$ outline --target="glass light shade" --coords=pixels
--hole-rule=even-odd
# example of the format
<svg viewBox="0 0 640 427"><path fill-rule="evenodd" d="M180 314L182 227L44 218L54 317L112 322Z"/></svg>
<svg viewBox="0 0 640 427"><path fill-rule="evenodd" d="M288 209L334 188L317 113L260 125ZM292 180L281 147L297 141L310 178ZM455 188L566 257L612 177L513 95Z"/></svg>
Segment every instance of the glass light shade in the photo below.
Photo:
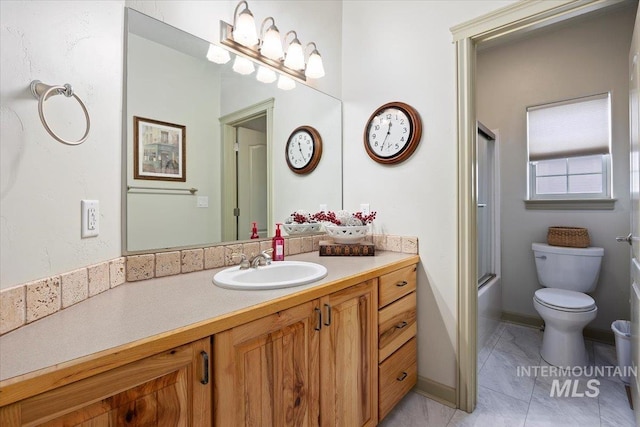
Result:
<svg viewBox="0 0 640 427"><path fill-rule="evenodd" d="M289 90L293 89L297 86L296 85L294 80L284 75L280 75L277 86L280 89L285 90Z"/></svg>
<svg viewBox="0 0 640 427"><path fill-rule="evenodd" d="M275 72L272 70L263 66L260 66L257 73L256 79L261 82L266 83L271 83L275 81L277 77Z"/></svg>
<svg viewBox="0 0 640 427"><path fill-rule="evenodd" d="M267 31L262 42L261 51L262 55L274 60L280 60L284 55L282 44L280 37L280 33L275 26L271 26Z"/></svg>
<svg viewBox="0 0 640 427"><path fill-rule="evenodd" d="M246 58L237 55L233 65L233 70L238 73L244 75L249 75L255 71L255 67L252 61Z"/></svg>
<svg viewBox="0 0 640 427"><path fill-rule="evenodd" d="M297 39L295 39L288 45L287 53L285 58L284 65L289 68L295 70L302 70L305 68L304 57L304 53L301 45Z"/></svg>
<svg viewBox="0 0 640 427"><path fill-rule="evenodd" d="M206 56L209 61L219 64L224 64L230 61L230 56L229 52L221 47L216 45L210 44L208 51Z"/></svg>
<svg viewBox="0 0 640 427"><path fill-rule="evenodd" d="M251 12L248 9L244 9L239 15L235 23L233 31L233 39L237 42L245 46L252 47L258 43L258 38L254 18Z"/></svg>
<svg viewBox="0 0 640 427"><path fill-rule="evenodd" d="M324 77L325 73L321 57L317 50L314 50L311 54L308 60L307 65L305 72L305 75L310 78L319 78Z"/></svg>

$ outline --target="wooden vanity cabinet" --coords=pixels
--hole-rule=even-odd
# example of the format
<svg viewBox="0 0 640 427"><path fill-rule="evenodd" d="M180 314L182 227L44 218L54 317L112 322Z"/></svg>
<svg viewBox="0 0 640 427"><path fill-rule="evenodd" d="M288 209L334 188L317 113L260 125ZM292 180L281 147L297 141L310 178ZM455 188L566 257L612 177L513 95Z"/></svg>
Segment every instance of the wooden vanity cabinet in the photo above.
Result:
<svg viewBox="0 0 640 427"><path fill-rule="evenodd" d="M319 386L317 381L319 369L319 301L305 303L214 335L214 414L216 426L316 426L319 414Z"/></svg>
<svg viewBox="0 0 640 427"><path fill-rule="evenodd" d="M368 427L377 425L416 382L416 266L412 265L347 287L339 282L331 284L326 296L314 289L312 296L296 295L298 304L258 319L250 309L236 314L228 329L213 336L205 338L156 354L156 341L147 342L136 349L148 356L134 362L115 364L115 368L72 382L72 377L104 365L102 355L86 361L66 377L56 377L59 387L51 389L33 381L23 383L22 400L10 400L0 408L0 426L164 426L225 427L248 426ZM185 341L172 339L177 344Z"/></svg>
<svg viewBox="0 0 640 427"><path fill-rule="evenodd" d="M379 420L383 419L391 410L415 385L417 381L417 351L416 336L417 332L416 313L417 300L416 296L417 276L417 265L412 265L383 275L379 278L378 331L378 378L379 386L378 401Z"/></svg>
<svg viewBox="0 0 640 427"><path fill-rule="evenodd" d="M374 279L214 335L215 368L214 409L216 426L372 426L377 424L376 339L377 324L376 315L377 287Z"/></svg>
<svg viewBox="0 0 640 427"><path fill-rule="evenodd" d="M320 388L321 392L320 407L320 426L375 426L378 420L377 413L377 387L376 356L377 316L376 308L377 296L377 280L374 279L332 294L321 299L323 328L320 334Z"/></svg>
<svg viewBox="0 0 640 427"><path fill-rule="evenodd" d="M211 384L208 380L210 369L210 339L206 338L64 386L0 408L0 423L4 426L81 426L85 427L132 426L211 426Z"/></svg>

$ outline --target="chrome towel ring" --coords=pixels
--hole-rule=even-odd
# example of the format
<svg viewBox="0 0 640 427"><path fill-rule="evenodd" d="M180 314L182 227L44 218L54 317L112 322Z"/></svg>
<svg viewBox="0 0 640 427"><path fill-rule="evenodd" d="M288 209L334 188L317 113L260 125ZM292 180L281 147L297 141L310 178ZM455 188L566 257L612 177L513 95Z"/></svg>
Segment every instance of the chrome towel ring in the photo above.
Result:
<svg viewBox="0 0 640 427"><path fill-rule="evenodd" d="M90 119L88 111L85 105L82 101L73 91L72 86L68 83L62 86L53 86L45 84L38 80L33 80L30 85L30 88L33 95L38 101L38 110L40 118L46 130L53 138L62 143L69 145L78 145L84 142L88 137L90 129ZM43 103L49 98L56 95L64 95L67 97L74 97L80 105L84 113L86 120L86 129L84 135L77 141L69 141L62 138L55 134L48 124L45 117Z"/></svg>

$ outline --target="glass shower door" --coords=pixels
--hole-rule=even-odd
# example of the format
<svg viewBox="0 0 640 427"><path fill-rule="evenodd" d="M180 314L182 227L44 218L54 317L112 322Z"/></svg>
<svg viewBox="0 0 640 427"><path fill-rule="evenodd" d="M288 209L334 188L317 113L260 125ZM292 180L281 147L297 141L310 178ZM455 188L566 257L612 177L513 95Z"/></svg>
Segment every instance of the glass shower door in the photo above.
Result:
<svg viewBox="0 0 640 427"><path fill-rule="evenodd" d="M494 157L495 149L495 135L478 122L476 179L477 187L477 250L478 258L477 262L478 282L478 288L495 277L494 264L494 248L495 244L494 215L496 207L494 205L494 189L495 183L494 175L495 161Z"/></svg>

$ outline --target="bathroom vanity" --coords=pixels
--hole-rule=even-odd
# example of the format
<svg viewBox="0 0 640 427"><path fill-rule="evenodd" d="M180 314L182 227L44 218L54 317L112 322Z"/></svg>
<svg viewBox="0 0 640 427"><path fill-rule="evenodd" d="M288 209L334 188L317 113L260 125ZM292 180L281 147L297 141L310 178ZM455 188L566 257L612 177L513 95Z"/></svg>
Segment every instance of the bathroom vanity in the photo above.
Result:
<svg viewBox="0 0 640 427"><path fill-rule="evenodd" d="M262 291L240 291L217 288L211 281L216 269L126 284L0 337L0 422L3 426L44 425L166 425L222 426L239 425L376 425L416 383L416 269L419 256L382 251L377 256L345 260L308 253L289 258L325 265L329 275L316 283L293 288Z"/></svg>

